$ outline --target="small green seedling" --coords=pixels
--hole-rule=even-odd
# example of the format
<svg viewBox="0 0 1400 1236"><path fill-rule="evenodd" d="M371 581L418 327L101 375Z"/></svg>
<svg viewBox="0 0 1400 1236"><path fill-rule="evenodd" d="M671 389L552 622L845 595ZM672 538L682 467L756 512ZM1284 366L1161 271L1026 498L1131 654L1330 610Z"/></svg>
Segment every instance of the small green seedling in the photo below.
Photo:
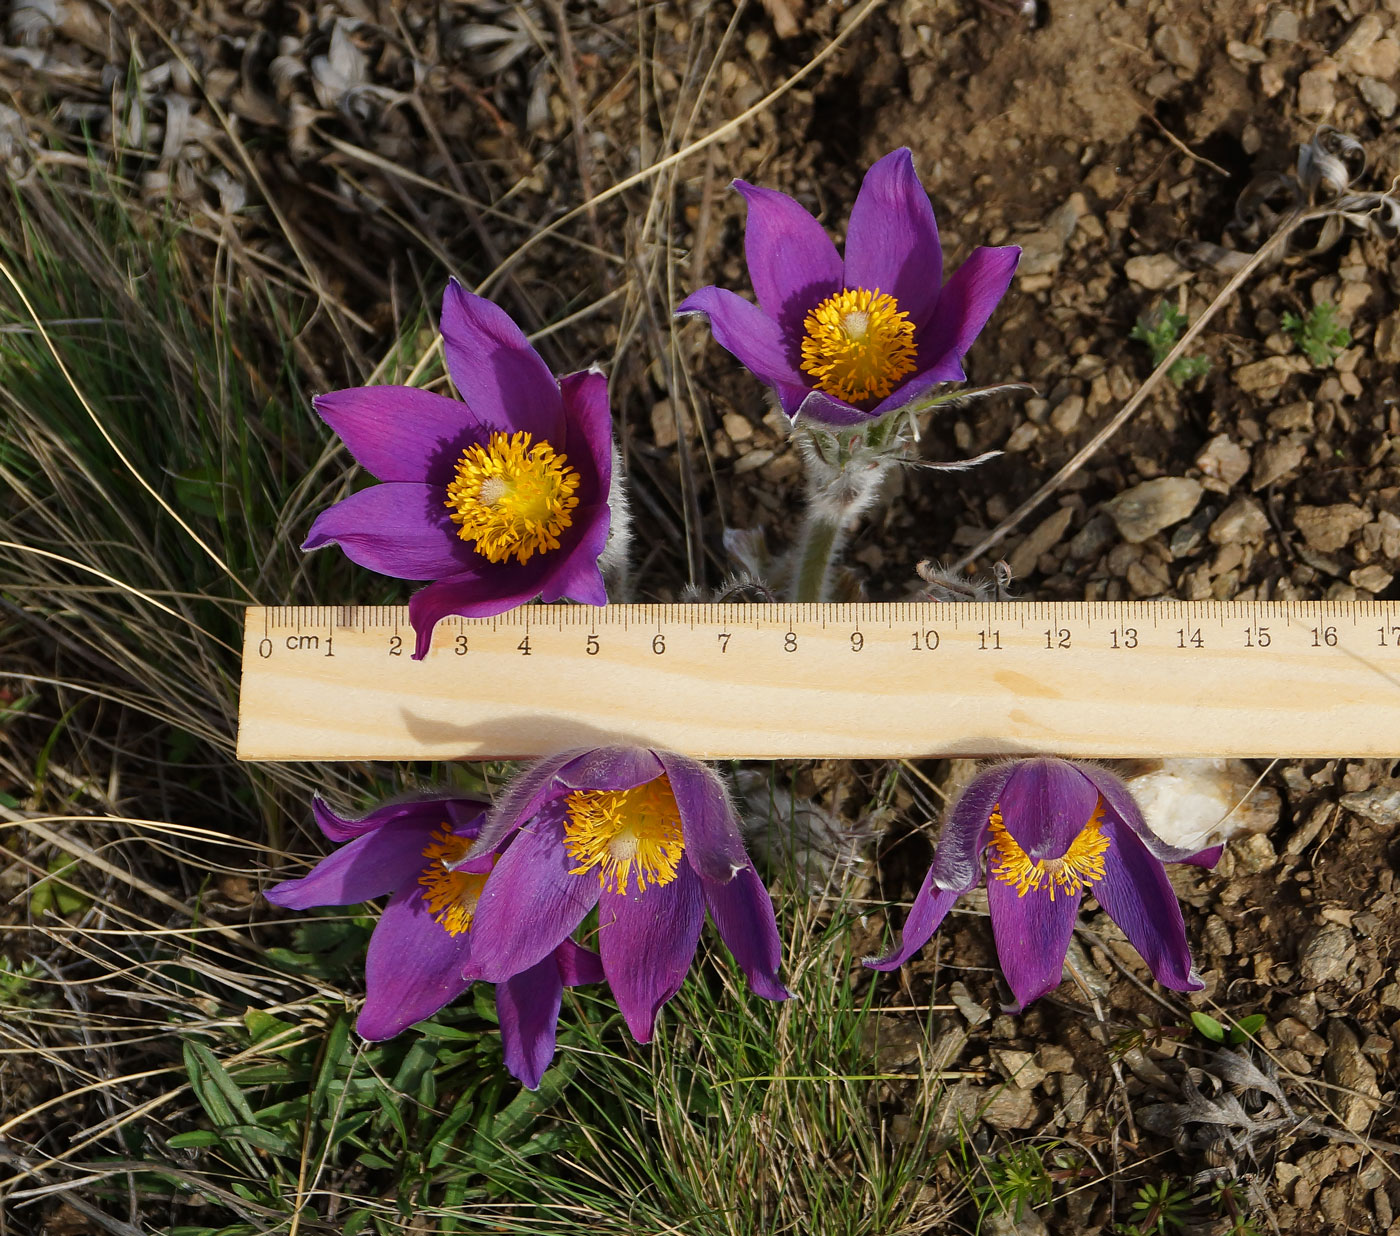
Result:
<svg viewBox="0 0 1400 1236"><path fill-rule="evenodd" d="M1027 1212L1048 1204L1053 1198L1053 1184L1041 1150L1034 1145L1010 1146L983 1167L986 1181L974 1188L983 1203L984 1213L994 1208L1019 1223Z"/></svg>
<svg viewBox="0 0 1400 1236"><path fill-rule="evenodd" d="M1261 1013L1248 1016L1238 1021L1228 1029L1218 1020L1202 1012L1194 1011L1190 1014L1192 1025L1204 1037L1216 1043L1238 1046L1250 1040L1266 1022L1266 1015Z"/></svg>
<svg viewBox="0 0 1400 1236"><path fill-rule="evenodd" d="M6 956L0 956L0 1007L10 1011L21 1008L42 1007L52 1002L52 995L32 990L32 981L40 976L41 968L36 960L28 959L17 962Z"/></svg>
<svg viewBox="0 0 1400 1236"><path fill-rule="evenodd" d="M1308 358L1314 367L1323 368L1332 365L1337 357L1351 342L1350 331L1335 320L1336 307L1328 301L1316 304L1303 318L1291 312L1285 312L1281 319L1282 328Z"/></svg>
<svg viewBox="0 0 1400 1236"><path fill-rule="evenodd" d="M52 857L46 865L46 871L56 878L42 880L35 885L29 897L30 912L36 919L51 911L60 917L67 918L85 911L91 904L91 900L67 881L78 873L78 859L66 853L60 852Z"/></svg>
<svg viewBox="0 0 1400 1236"><path fill-rule="evenodd" d="M1187 317L1177 306L1168 301L1162 301L1151 314L1140 317L1130 334L1131 339L1147 344L1150 350L1154 369L1160 365L1176 344L1187 324ZM1179 387L1196 378L1204 376L1210 370L1211 364L1209 358L1182 356L1168 370L1169 379Z"/></svg>
<svg viewBox="0 0 1400 1236"><path fill-rule="evenodd" d="M1247 1212L1248 1202L1247 1190L1236 1180L1222 1180L1215 1183L1210 1194L1210 1201L1217 1214L1224 1218L1228 1224L1220 1236L1261 1236L1259 1226Z"/></svg>
<svg viewBox="0 0 1400 1236"><path fill-rule="evenodd" d="M1177 1188L1170 1179L1164 1177L1158 1183L1143 1185L1138 1191L1138 1198L1132 1203L1133 1223L1117 1225L1120 1236L1165 1236L1183 1229L1191 1205L1190 1190Z"/></svg>

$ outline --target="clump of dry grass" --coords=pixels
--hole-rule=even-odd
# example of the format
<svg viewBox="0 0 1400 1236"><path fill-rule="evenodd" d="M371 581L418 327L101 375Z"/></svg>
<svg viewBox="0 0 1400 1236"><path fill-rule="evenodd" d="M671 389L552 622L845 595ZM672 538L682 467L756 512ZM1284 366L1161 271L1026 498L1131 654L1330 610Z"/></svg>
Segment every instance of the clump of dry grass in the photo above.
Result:
<svg viewBox="0 0 1400 1236"><path fill-rule="evenodd" d="M661 63L656 14L597 20L598 36L629 48L626 89L639 88L634 135L598 154L579 93L565 91L570 140L538 152L553 194L584 203L543 226L475 165L456 170L431 108L407 93L383 114L414 114L445 173L437 180L387 158L352 121L363 90L328 100L335 114L290 135L335 152L335 191L405 246L404 262L386 277L345 245L341 270L332 227L271 197L267 171L210 92L202 136L159 160L171 196L161 198L146 75L110 87L91 64L86 119L103 123L100 149L27 151L0 220L0 820L5 839L0 982L0 1197L21 1223L62 1201L106 1231L400 1231L424 1226L576 1231L581 1216L608 1231L671 1230L684 1221L723 1233L839 1207L838 1231L879 1231L933 1205L918 1179L924 1132L896 1146L878 1119L857 1028L865 999L826 973L851 962L836 950L832 911L794 897L796 983L806 1002L723 1029L750 1002L727 971L696 977L658 1049L626 1053L604 1004L578 999L552 1087L533 1099L505 1088L487 1011L469 1002L387 1047L358 1047L348 1033L366 924L353 914L270 923L256 891L270 869L289 867L320 850L301 824L312 788L353 803L401 780L402 769L239 765L234 759L240 614L246 603L402 600L401 587L297 547L313 512L348 485L343 461L308 408L309 390L368 377L420 381L438 363L415 311L397 306L402 283L424 304L461 253L443 237L458 224L501 300L542 338L584 365L565 329L606 345L623 424L663 393L677 410L697 401L671 316L691 170L838 50L879 4L867 0L810 62L733 119L713 121L720 65L735 49L743 5L725 20L702 10L681 66ZM708 463L682 453L630 452L635 493L658 531L645 569L665 587L718 575L700 526ZM565 5L523 6L552 72L563 72L581 37ZM143 5L130 5L124 51L146 40L172 82L194 67ZM307 81L356 63L338 26L306 51ZM694 262L713 244L720 163L705 169ZM372 324L335 296L342 272L394 307ZM774 1170L775 1153L797 1164L790 1191ZM193 195L184 158L197 146L204 152ZM632 1179L646 1195L641 1212L615 1181ZM428 779L470 781L460 769L428 769ZM186 112L166 107L161 143ZM459 215L420 206L429 191ZM861 1178L853 1193L831 1161Z"/></svg>

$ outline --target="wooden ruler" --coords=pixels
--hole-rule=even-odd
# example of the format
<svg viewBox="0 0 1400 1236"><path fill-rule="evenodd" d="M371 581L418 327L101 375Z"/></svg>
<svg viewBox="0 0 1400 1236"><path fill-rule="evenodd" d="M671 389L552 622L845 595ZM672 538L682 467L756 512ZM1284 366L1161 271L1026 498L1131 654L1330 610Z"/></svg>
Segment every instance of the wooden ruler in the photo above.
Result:
<svg viewBox="0 0 1400 1236"><path fill-rule="evenodd" d="M1045 753L1080 756L1400 756L1400 602L1162 602L528 606L489 619L446 619L436 629L430 655L415 663L406 607L251 607L246 617L238 755L246 760L522 758L614 742L663 747L706 758L863 757Z"/></svg>

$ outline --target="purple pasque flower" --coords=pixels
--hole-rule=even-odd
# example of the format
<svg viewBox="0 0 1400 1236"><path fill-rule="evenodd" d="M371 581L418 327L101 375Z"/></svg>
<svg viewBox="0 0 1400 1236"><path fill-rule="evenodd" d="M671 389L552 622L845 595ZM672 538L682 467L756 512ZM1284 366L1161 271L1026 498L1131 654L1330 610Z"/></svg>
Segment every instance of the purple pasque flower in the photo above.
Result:
<svg viewBox="0 0 1400 1236"><path fill-rule="evenodd" d="M415 388L387 385L344 389L317 396L313 405L361 466L381 481L322 511L313 524L303 550L335 543L357 564L396 578L433 581L410 600L410 616L417 635L415 658L425 656L434 625L444 616L488 617L539 597L546 602L567 599L600 605L608 601L599 562L609 539L613 450L606 378L594 369L556 379L511 318L492 302L467 292L453 279L444 293L441 327L447 369L462 400Z"/></svg>
<svg viewBox="0 0 1400 1236"><path fill-rule="evenodd" d="M387 1039L433 1014L462 994L471 983L463 973L481 936L474 920L479 896L498 854L491 849L463 862L481 830L486 804L459 797L428 797L382 805L359 820L340 817L318 798L312 802L315 819L329 840L347 843L323 860L305 877L282 882L265 891L269 901L290 909L353 904L392 893L371 938L366 963L366 998L355 1028L367 1040ZM563 987L602 981L603 971L597 954L563 939L557 947L497 984L496 999L507 1070L533 1090L553 1057Z"/></svg>
<svg viewBox="0 0 1400 1236"><path fill-rule="evenodd" d="M696 950L706 910L757 995L778 1001L790 996L777 977L782 953L771 900L745 851L732 806L720 778L702 763L669 752L623 746L568 752L534 765L497 801L472 852L476 855L514 837L486 882L476 907L477 938L468 973L495 982L537 965L570 936L596 905L601 966L634 1039L649 1042L658 1010L679 990Z"/></svg>
<svg viewBox="0 0 1400 1236"><path fill-rule="evenodd" d="M984 850L989 913L1001 966L1021 1007L1058 987L1082 897L1090 890L1145 960L1157 981L1175 991L1198 991L1204 986L1192 964L1182 914L1163 865L1165 861L1214 866L1221 847L1195 852L1165 845L1150 831L1128 789L1116 776L1092 765L1042 758L1001 764L976 777L948 812L932 865L906 920L899 948L885 957L864 963L877 970L894 970L925 945L956 900L982 880Z"/></svg>
<svg viewBox="0 0 1400 1236"><path fill-rule="evenodd" d="M900 147L869 168L850 214L843 260L821 225L789 195L736 180L734 184L749 205L744 250L758 305L714 285L696 291L678 307L677 314L700 313L708 316L715 340L775 391L785 414L837 426L859 424L907 405L938 383L965 380L961 362L1008 287L1022 251L1017 247L978 247L945 284L942 277L943 258L932 206L914 170L911 151Z"/></svg>

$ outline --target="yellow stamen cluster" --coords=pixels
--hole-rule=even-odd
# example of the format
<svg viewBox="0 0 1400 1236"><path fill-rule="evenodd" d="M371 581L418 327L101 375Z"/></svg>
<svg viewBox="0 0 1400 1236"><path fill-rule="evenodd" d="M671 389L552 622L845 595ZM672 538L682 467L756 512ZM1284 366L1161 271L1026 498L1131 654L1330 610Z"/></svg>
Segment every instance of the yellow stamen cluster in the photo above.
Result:
<svg viewBox="0 0 1400 1236"><path fill-rule="evenodd" d="M523 565L535 554L559 548L559 534L572 524L571 510L578 505L579 474L545 441L532 445L532 435L522 431L510 436L500 432L493 433L488 444L466 447L457 463L455 479L448 485L446 506L452 511L451 520L459 526L458 536L465 541L474 541L476 550L492 562L501 562L513 556Z"/></svg>
<svg viewBox="0 0 1400 1236"><path fill-rule="evenodd" d="M668 778L664 775L628 791L576 791L568 796L564 843L569 857L579 864L569 874L581 874L597 867L601 888L626 895L630 878L635 870L638 892L644 892L648 884L661 887L674 880L684 847L681 833L679 811Z"/></svg>
<svg viewBox="0 0 1400 1236"><path fill-rule="evenodd" d="M1044 883L1053 902L1057 888L1069 895L1079 894L1094 882L1102 879L1105 873L1104 855L1111 842L1102 832L1104 810L1101 798L1091 817L1061 857L1032 861L1005 827L998 803L989 817L990 842L998 855L992 873L1001 881L1015 886L1018 898L1033 890L1039 891Z"/></svg>
<svg viewBox="0 0 1400 1236"><path fill-rule="evenodd" d="M425 889L423 896L434 919L454 936L469 930L488 873L476 874L449 870L450 865L464 858L471 845L471 840L454 835L449 824L444 823L433 833L431 843L423 850L423 857L429 862L420 873L418 883Z"/></svg>
<svg viewBox="0 0 1400 1236"><path fill-rule="evenodd" d="M806 337L802 340L800 369L813 376L818 389L854 404L888 396L899 380L915 369L914 326L891 295L861 288L844 290L820 303L805 319Z"/></svg>

